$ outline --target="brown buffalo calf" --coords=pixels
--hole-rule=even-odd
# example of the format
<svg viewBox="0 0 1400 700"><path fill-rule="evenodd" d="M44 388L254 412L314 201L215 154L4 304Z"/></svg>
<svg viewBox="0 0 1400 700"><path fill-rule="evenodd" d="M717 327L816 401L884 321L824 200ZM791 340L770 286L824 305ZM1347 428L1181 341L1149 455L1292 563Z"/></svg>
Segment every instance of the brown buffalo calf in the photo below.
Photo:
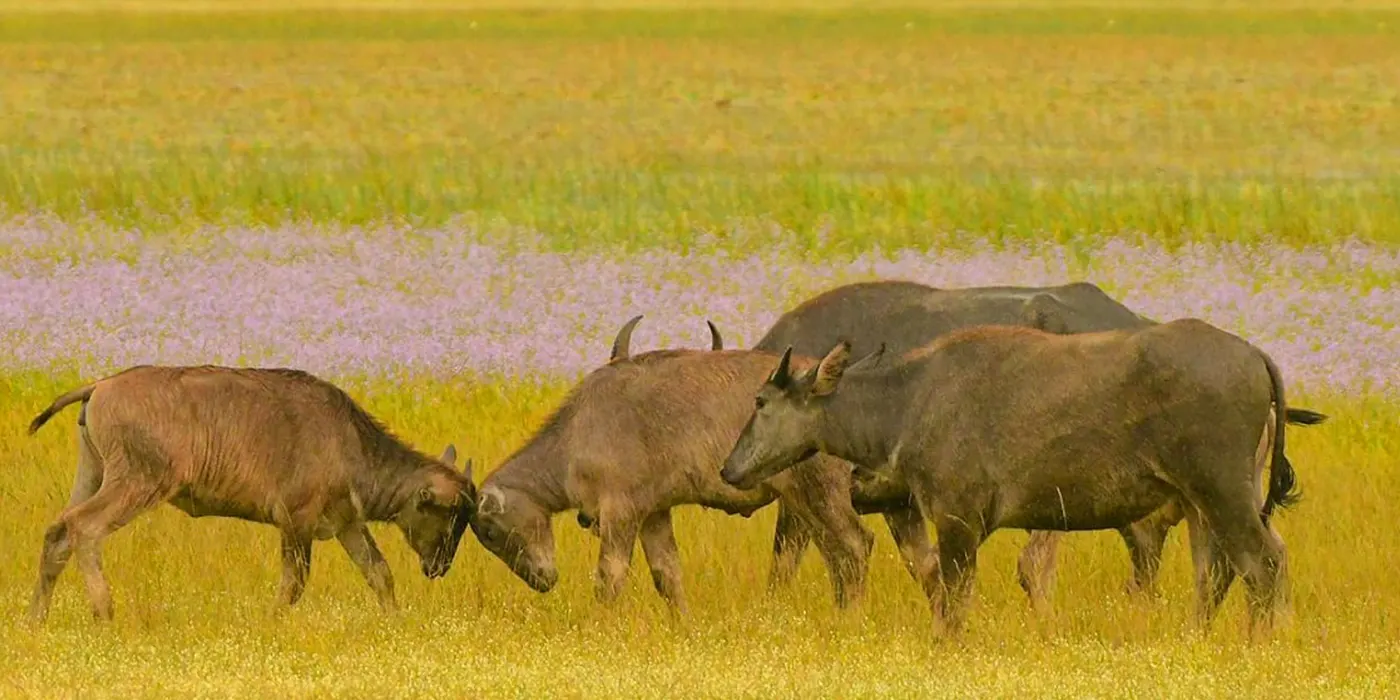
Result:
<svg viewBox="0 0 1400 700"><path fill-rule="evenodd" d="M292 606L304 591L313 540L338 539L387 610L396 609L391 573L365 524L370 521L392 521L401 529L429 578L441 577L450 569L459 541L474 514L476 496L468 462L464 474L450 467L456 452L450 445L441 461L424 455L401 442L338 387L304 372L286 369L137 366L61 396L30 423L31 435L67 405L80 402L78 469L69 503L45 534L39 574L29 613L36 623L46 617L56 579L75 552L96 617L111 619L112 599L100 565L100 541L145 511L166 501L193 517L220 516L271 524L281 530L283 571L279 600Z"/></svg>

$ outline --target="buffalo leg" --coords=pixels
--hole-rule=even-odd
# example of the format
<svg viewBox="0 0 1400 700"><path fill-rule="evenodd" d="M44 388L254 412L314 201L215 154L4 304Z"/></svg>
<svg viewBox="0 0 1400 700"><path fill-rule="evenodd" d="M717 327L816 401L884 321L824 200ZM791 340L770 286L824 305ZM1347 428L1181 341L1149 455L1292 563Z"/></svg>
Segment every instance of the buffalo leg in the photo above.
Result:
<svg viewBox="0 0 1400 700"><path fill-rule="evenodd" d="M1257 509L1256 495L1248 485L1242 485L1224 498L1207 500L1208 507L1202 511L1214 547L1223 552L1229 563L1247 585L1250 618L1249 629L1251 634L1271 630L1286 583L1286 553L1280 538L1264 525Z"/></svg>
<svg viewBox="0 0 1400 700"><path fill-rule="evenodd" d="M1017 563L1018 582L1027 594L1033 610L1039 615L1048 612L1050 598L1055 586L1057 570L1057 557L1059 545L1065 533L1060 531L1035 530L1030 532L1030 538L1022 551Z"/></svg>
<svg viewBox="0 0 1400 700"><path fill-rule="evenodd" d="M312 546L312 540L307 537L283 531L281 537L282 576L279 591L279 601L282 605L289 606L295 605L303 594L309 572Z"/></svg>
<svg viewBox="0 0 1400 700"><path fill-rule="evenodd" d="M1146 517L1119 530L1129 551L1133 574L1125 589L1132 595L1141 594L1150 597L1158 597L1157 581L1166 540L1172 528L1183 519L1183 511L1178 501L1174 500Z"/></svg>
<svg viewBox="0 0 1400 700"><path fill-rule="evenodd" d="M364 523L354 523L342 530L336 537L356 565L376 595L381 608L386 612L396 612L398 608L395 596L391 571Z"/></svg>
<svg viewBox="0 0 1400 700"><path fill-rule="evenodd" d="M948 635L956 637L961 634L965 621L975 576L977 551L986 535L972 523L978 522L975 513L966 517L942 516L936 522L940 560L940 571L943 587L938 617Z"/></svg>
<svg viewBox="0 0 1400 700"><path fill-rule="evenodd" d="M792 512L784 499L780 499L778 505L778 513L773 546L773 560L767 587L771 591L788 586L795 577L801 558L812 539L811 531L802 520Z"/></svg>
<svg viewBox="0 0 1400 700"><path fill-rule="evenodd" d="M940 583L938 554L929 538L926 522L916 508L900 508L883 513L884 519L904 561L906 569L928 598L931 605L937 600Z"/></svg>
<svg viewBox="0 0 1400 700"><path fill-rule="evenodd" d="M1196 602L1196 623L1204 629L1211 622L1227 594L1235 577L1235 573L1206 520L1193 508L1187 508L1188 532L1195 574Z"/></svg>
<svg viewBox="0 0 1400 700"><path fill-rule="evenodd" d="M640 533L642 547L650 569L654 585L658 593L680 613L685 613L687 609L682 588L682 577L679 553L674 537L671 514L668 509L653 514L644 520Z"/></svg>
<svg viewBox="0 0 1400 700"><path fill-rule="evenodd" d="M95 495L100 488L103 478L102 464L92 447L86 427L80 427L77 436L79 457L73 486L70 492L70 498L67 505L71 508Z"/></svg>
<svg viewBox="0 0 1400 700"><path fill-rule="evenodd" d="M46 618L56 580L66 566L72 551L66 525L61 514L55 523L46 529L40 556L39 575L30 603L29 617L32 622L41 622ZM69 511L74 507L92 497L100 488L102 481L102 467L89 442L84 428L79 428L78 441L79 458L69 501L64 510Z"/></svg>
<svg viewBox="0 0 1400 700"><path fill-rule="evenodd" d="M77 564L85 580L94 616L105 621L113 618L113 605L109 585L102 571L100 548L104 538L156 504L159 500L153 490L129 487L110 481L103 484L92 497L67 510L60 518L60 522L45 535L44 574L60 572L68 552L52 546L55 540L66 536L69 550L77 556Z"/></svg>
<svg viewBox="0 0 1400 700"><path fill-rule="evenodd" d="M838 494L836 489L824 488L819 484L804 484L794 497L783 497L793 509L794 514L803 519L815 536L815 542L827 565L832 582L837 606L843 608L863 600L869 554L873 548L873 536L862 524L850 501L849 490Z"/></svg>
<svg viewBox="0 0 1400 700"><path fill-rule="evenodd" d="M600 601L606 603L612 602L618 597L625 582L639 528L636 519L632 517L615 518L605 511L600 516L599 522L600 548L595 585L595 597Z"/></svg>

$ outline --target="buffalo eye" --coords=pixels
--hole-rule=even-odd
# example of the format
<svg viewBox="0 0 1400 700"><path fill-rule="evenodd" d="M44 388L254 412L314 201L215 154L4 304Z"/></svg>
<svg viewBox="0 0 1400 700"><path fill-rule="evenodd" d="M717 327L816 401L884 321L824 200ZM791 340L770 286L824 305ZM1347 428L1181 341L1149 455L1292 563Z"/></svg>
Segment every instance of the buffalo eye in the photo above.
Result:
<svg viewBox="0 0 1400 700"><path fill-rule="evenodd" d="M766 406L767 402L765 398L761 396L755 398L755 404L756 410L762 410Z"/></svg>

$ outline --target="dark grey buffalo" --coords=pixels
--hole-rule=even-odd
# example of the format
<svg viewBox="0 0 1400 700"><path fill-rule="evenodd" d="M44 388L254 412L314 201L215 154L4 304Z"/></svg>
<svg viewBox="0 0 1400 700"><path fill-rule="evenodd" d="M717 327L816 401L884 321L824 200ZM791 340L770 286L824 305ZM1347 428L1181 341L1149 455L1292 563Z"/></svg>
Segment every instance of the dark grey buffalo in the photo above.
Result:
<svg viewBox="0 0 1400 700"><path fill-rule="evenodd" d="M287 606L296 603L305 588L313 540L338 539L388 611L396 608L391 572L365 524L370 521L394 521L420 559L423 575L436 579L447 572L476 505L469 461L463 474L452 468L456 452L450 445L441 461L421 454L397 439L338 387L304 372L286 369L137 366L61 396L30 423L31 435L67 405L82 402L78 418L78 465L70 502L45 534L39 574L30 609L31 618L40 622L47 614L55 581L75 552L96 616L111 619L112 599L100 565L101 540L142 513L166 501L193 517L220 516L271 524L280 529L283 572L279 600Z"/></svg>
<svg viewBox="0 0 1400 700"><path fill-rule="evenodd" d="M983 324L1024 326L1061 334L1144 328L1158 323L1134 312L1091 283L1079 282L1059 286L1033 287L993 286L942 290L910 281L885 280L842 285L813 297L784 314L754 347L779 354L790 346L797 355L820 356L842 339L850 339L853 354L864 355L883 345L892 355L925 345L948 332ZM896 480L864 468L856 470L853 505L860 514L882 513L889 523L905 532L903 554L910 569L928 591L933 569L911 563L933 561L927 539L910 536L912 519L917 519L908 487ZM1120 530L1134 566L1128 589L1154 593L1164 544L1171 528L1185 516L1174 504ZM1034 604L1042 604L1053 586L1060 532L1036 531L1018 561L1019 581ZM801 521L790 516L780 502L770 583L778 587L791 579L810 538ZM1289 408L1286 415L1291 423L1310 425L1321 422L1326 416L1308 410Z"/></svg>
<svg viewBox="0 0 1400 700"><path fill-rule="evenodd" d="M1285 546L1268 524L1270 513L1294 500L1295 475L1284 453L1286 404L1279 370L1266 354L1239 338L1199 320L1186 319L1135 329L1063 336L1023 327L986 326L956 331L900 357L847 373L851 345L839 342L814 369L797 373L785 358L757 391L754 411L721 471L725 482L743 489L821 451L864 466L891 469L910 489L921 512L937 528L942 591L934 606L935 615L954 634L961 628L980 544L998 528L1070 531L1123 528L1174 502L1185 510L1197 572L1199 620L1209 622L1237 572L1248 584L1252 626L1270 623L1284 580ZM1271 462L1267 495L1260 499L1263 461Z"/></svg>
<svg viewBox="0 0 1400 700"><path fill-rule="evenodd" d="M751 406L753 387L774 371L780 356L758 351L725 351L712 326L712 351L670 349L631 355L628 343L639 316L629 321L618 334L609 363L586 375L529 441L487 477L480 488L477 516L471 525L479 541L534 590L547 593L557 582L551 521L556 513L577 509L577 521L601 539L595 582L596 597L605 602L616 598L629 569L635 540L640 540L657 592L680 612L685 610L680 564L672 529L671 508L689 503L747 516L778 498L816 537L816 544L828 564L838 606L860 599L873 538L850 505L850 466L821 456L751 488L735 489L720 480L719 467L742 428ZM815 359L793 358L798 365L815 364Z"/></svg>

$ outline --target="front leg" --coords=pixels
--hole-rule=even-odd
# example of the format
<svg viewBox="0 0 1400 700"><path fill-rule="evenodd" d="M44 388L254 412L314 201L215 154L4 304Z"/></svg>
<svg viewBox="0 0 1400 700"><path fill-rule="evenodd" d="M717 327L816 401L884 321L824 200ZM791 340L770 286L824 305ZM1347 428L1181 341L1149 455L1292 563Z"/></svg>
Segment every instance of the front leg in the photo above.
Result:
<svg viewBox="0 0 1400 700"><path fill-rule="evenodd" d="M289 607L296 604L303 594L309 572L312 543L311 537L283 531L281 535L281 548L282 574L278 598L281 605Z"/></svg>
<svg viewBox="0 0 1400 700"><path fill-rule="evenodd" d="M669 509L652 514L643 523L640 534L643 550L649 566L655 588L662 598L672 605L675 611L684 614L688 611L682 588L682 575L679 555L673 532L671 514Z"/></svg>
<svg viewBox="0 0 1400 700"><path fill-rule="evenodd" d="M768 582L768 590L772 592L789 586L796 575L803 554L811 539L811 532L804 522L794 513L784 499L779 499L777 520L774 536L772 565Z"/></svg>
<svg viewBox="0 0 1400 700"><path fill-rule="evenodd" d="M615 516L606 512L600 515L599 526L600 548L595 585L595 596L600 602L609 603L617 598L625 582L639 528L637 518L631 514Z"/></svg>
<svg viewBox="0 0 1400 700"><path fill-rule="evenodd" d="M892 537L904 561L906 569L926 595L931 605L937 601L941 584L938 554L929 538L925 520L915 507L888 510L883 515Z"/></svg>
<svg viewBox="0 0 1400 700"><path fill-rule="evenodd" d="M385 612L392 613L399 610L395 599L392 576L388 565L363 522L357 522L348 526L338 534L337 538L376 594L381 607Z"/></svg>
<svg viewBox="0 0 1400 700"><path fill-rule="evenodd" d="M975 575L978 550L986 535L976 524L978 520L976 514L963 515L944 514L936 520L943 592L938 610L938 622L949 636L956 638L960 636L963 629Z"/></svg>

